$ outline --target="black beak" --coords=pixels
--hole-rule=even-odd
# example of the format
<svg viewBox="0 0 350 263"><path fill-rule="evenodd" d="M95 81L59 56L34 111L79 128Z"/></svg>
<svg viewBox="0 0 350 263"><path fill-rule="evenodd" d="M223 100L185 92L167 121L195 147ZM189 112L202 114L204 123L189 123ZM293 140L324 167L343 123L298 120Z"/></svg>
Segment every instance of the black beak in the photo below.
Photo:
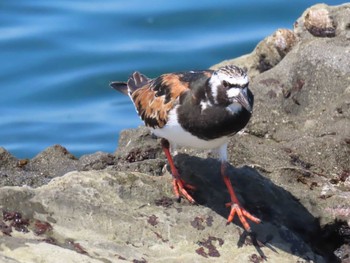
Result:
<svg viewBox="0 0 350 263"><path fill-rule="evenodd" d="M235 99L236 99L238 103L242 105L248 112L252 113L252 107L245 92L242 91L244 90L242 90Z"/></svg>

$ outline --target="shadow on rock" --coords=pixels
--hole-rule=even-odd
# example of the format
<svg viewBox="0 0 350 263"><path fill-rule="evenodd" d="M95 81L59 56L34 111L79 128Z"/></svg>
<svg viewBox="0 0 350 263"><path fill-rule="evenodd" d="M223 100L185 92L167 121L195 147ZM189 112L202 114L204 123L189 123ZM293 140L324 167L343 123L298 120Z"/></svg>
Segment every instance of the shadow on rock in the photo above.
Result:
<svg viewBox="0 0 350 263"><path fill-rule="evenodd" d="M263 176L255 169L249 167L235 168L231 165L228 170L229 175L237 196L240 201L242 206L248 211L262 220L262 223L258 225L250 222L254 234L241 233L240 239L237 245L254 245L262 258L266 258L265 257L260 247L266 246L273 250L272 245L293 254L301 257L307 260L314 260L310 257L309 248L315 253L323 256L327 262L337 262L334 252L342 243L341 239L334 229L328 233L326 228L321 229L318 218L316 218L290 193ZM176 164L184 180L197 188L193 196L198 203L208 207L227 219L229 211L224 204L230 201L229 194L224 184L220 174L220 161L211 158L203 159L183 154L179 154L175 159ZM239 221L235 218L233 223L240 225ZM331 235L333 240L329 240Z"/></svg>

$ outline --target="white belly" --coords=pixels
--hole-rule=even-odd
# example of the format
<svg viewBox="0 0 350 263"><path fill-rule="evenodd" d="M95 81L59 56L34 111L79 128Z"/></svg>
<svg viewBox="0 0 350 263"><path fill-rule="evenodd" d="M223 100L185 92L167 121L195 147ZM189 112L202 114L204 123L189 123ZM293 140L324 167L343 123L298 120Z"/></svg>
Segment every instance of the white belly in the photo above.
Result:
<svg viewBox="0 0 350 263"><path fill-rule="evenodd" d="M159 129L151 129L156 136L167 139L170 143L179 146L183 146L201 149L213 149L218 148L229 141L227 136L207 141L199 138L184 130L179 123L174 113L176 108L169 112L167 124L163 128Z"/></svg>

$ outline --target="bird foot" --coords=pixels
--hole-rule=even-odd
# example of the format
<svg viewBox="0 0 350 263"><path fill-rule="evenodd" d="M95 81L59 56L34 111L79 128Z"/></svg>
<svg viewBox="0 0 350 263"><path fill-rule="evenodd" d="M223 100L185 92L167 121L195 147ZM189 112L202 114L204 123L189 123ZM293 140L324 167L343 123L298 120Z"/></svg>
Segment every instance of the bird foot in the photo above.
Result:
<svg viewBox="0 0 350 263"><path fill-rule="evenodd" d="M237 214L238 217L244 228L247 232L251 232L251 229L249 224L247 221L247 219L249 219L254 222L256 223L260 223L261 221L260 219L254 216L247 211L243 208L240 207L237 203L231 202L230 203L226 203L226 207L231 207L231 209L230 213L228 217L227 224L231 223L235 215Z"/></svg>
<svg viewBox="0 0 350 263"><path fill-rule="evenodd" d="M180 202L181 196L182 196L187 199L190 203L195 204L196 202L188 192L189 189L191 191L195 190L195 187L189 184L185 183L182 179L178 178L173 178L173 187L175 195Z"/></svg>

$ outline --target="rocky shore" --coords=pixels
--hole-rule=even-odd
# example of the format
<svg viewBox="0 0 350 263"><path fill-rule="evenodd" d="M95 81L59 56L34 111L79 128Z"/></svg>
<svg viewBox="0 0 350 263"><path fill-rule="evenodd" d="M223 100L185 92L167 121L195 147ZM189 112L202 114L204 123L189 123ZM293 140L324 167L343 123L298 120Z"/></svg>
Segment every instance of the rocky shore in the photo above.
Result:
<svg viewBox="0 0 350 263"><path fill-rule="evenodd" d="M231 180L244 207L264 221L261 225L252 224L254 235L246 235L238 222L225 226L228 211L224 205L230 198L219 174L219 162L208 152L198 152L191 149L183 149L174 160L185 180L197 187L194 197L200 205L191 205L184 201L177 203L173 197L170 175L158 139L151 136L146 128L127 130L120 134L119 147L114 154L99 152L77 158L60 145L49 147L32 159L19 160L0 147L0 262L244 262L350 262L350 3L338 6L317 5L307 9L295 23L293 30L280 29L260 42L252 53L239 58L222 62L212 68L231 63L247 68L251 79L250 86L255 96L254 115L245 131L231 139L229 146Z"/></svg>

